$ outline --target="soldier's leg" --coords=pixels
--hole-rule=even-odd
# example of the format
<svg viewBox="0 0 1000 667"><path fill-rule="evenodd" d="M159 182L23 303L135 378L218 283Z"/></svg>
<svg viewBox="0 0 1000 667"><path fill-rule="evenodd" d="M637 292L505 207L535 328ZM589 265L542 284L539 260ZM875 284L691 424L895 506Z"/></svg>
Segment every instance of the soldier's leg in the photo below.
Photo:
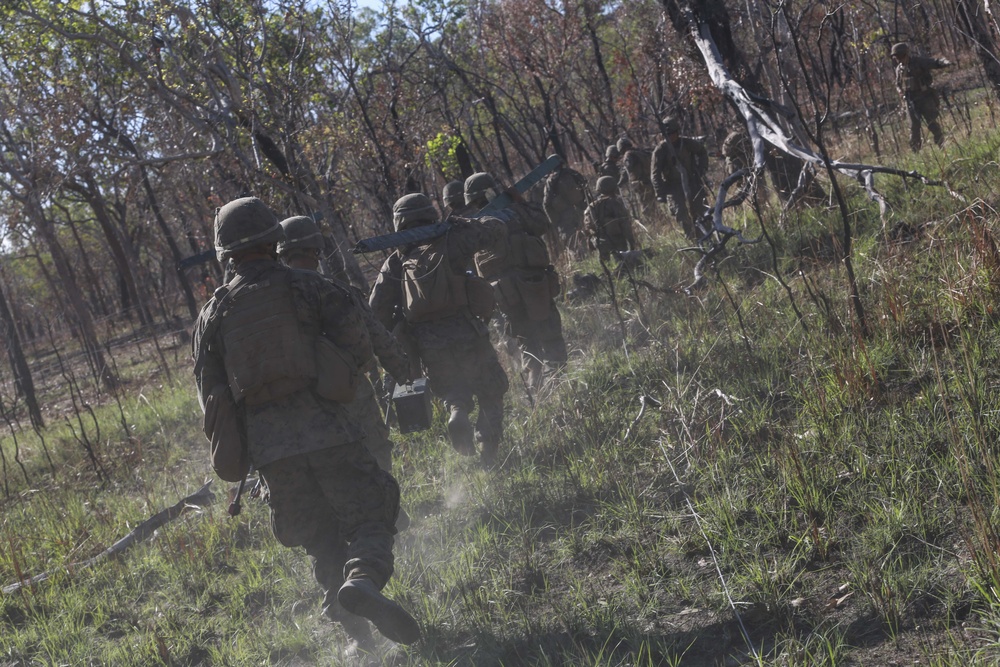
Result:
<svg viewBox="0 0 1000 667"><path fill-rule="evenodd" d="M475 454L474 435L469 416L474 406L471 385L468 377L469 373L467 343L461 342L446 349L422 348L420 354L425 366L431 391L443 401L449 412L448 428L449 440L456 451L464 455Z"/></svg>
<svg viewBox="0 0 1000 667"><path fill-rule="evenodd" d="M337 600L337 594L344 581L344 567L347 561L347 542L343 539L335 514L309 470L307 456L299 455L265 465L259 470L269 489L268 503L271 511L272 531L280 543L287 547L303 546L313 562L313 575L324 591L322 612L333 621L340 624L351 638L361 644L370 640L371 634L367 621L344 610Z"/></svg>
<svg viewBox="0 0 1000 667"><path fill-rule="evenodd" d="M939 113L939 105L936 95L931 95L920 101L919 110L920 113L926 121L928 129L931 133L936 145L942 146L944 139L942 130L938 121Z"/></svg>
<svg viewBox="0 0 1000 667"><path fill-rule="evenodd" d="M483 463L493 464L503 433L503 415L504 397L509 388L509 381L489 340L484 339L476 345L475 364L475 384L479 410L476 425L477 435L482 445L481 456Z"/></svg>
<svg viewBox="0 0 1000 667"><path fill-rule="evenodd" d="M348 542L346 563L344 567L346 581L338 592L338 600L347 611L366 617L373 622L383 635L399 643L411 643L419 639L420 633L418 624L403 608L379 593L393 573L393 533L399 507L399 487L394 478L379 467L371 453L358 441L307 454L311 474L335 513L344 537Z"/></svg>
<svg viewBox="0 0 1000 667"><path fill-rule="evenodd" d="M917 103L910 101L907 106L907 115L910 127L910 137L909 141L911 149L915 152L919 150L922 144L921 133L921 116L917 108Z"/></svg>

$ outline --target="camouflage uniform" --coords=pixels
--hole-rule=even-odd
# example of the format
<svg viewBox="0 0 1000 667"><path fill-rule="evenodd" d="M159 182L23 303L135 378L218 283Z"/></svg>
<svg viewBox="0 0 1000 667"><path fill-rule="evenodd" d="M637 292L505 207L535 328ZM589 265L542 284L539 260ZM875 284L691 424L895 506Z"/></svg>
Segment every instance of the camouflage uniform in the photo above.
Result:
<svg viewBox="0 0 1000 667"><path fill-rule="evenodd" d="M344 405L325 400L308 387L265 403L245 406L246 430L250 459L268 486L273 534L285 547L303 546L315 562L315 576L325 591L324 608L331 606L346 575L363 572L381 588L393 573L392 537L399 504L399 489L395 480L381 468L363 444L365 433ZM371 344L361 315L346 290L337 289L316 273L290 270L275 261L259 260L236 266L236 274L254 286L290 271L294 306L301 319L318 327L361 368L371 359ZM204 397L211 388L228 380L222 354L221 334L202 341L207 314L213 311L211 300L196 323L193 336L195 349L203 349L207 359L202 373L196 378L200 395ZM226 315L240 304L234 300Z"/></svg>
<svg viewBox="0 0 1000 667"><path fill-rule="evenodd" d="M614 180L616 184L620 183L622 177L621 170L618 163L620 156L617 145L612 144L606 148L604 161L597 165L596 169L598 177L605 176L609 176Z"/></svg>
<svg viewBox="0 0 1000 667"><path fill-rule="evenodd" d="M674 118L665 122L669 138L662 141L653 152L651 177L657 200L668 204L670 211L689 239L698 239L702 234L695 228L695 223L707 209L704 181L708 163L708 154L703 144L696 139L679 136L679 126Z"/></svg>
<svg viewBox="0 0 1000 667"><path fill-rule="evenodd" d="M951 64L944 59L916 56L911 56L907 45L900 43L893 46L892 55L897 62L895 73L896 89L905 103L910 126L910 147L917 152L922 145L921 130L921 122L925 122L937 145L942 146L944 139L943 132L938 122L939 106L937 93L933 87L932 70L946 67Z"/></svg>
<svg viewBox="0 0 1000 667"><path fill-rule="evenodd" d="M596 200L586 208L584 218L587 232L597 250L602 261L607 261L614 253L636 249L637 245L631 219L624 204L613 188L617 189L611 181L603 181L604 176L598 182L599 194Z"/></svg>
<svg viewBox="0 0 1000 667"><path fill-rule="evenodd" d="M551 371L561 368L567 362L568 354L562 332L561 317L554 298L559 292L559 278L551 264L542 237L549 227L546 218L525 204L513 204L502 213L507 219L507 238L487 251L480 253L475 257L478 273L493 284L497 297L498 307L504 317L504 333L517 341L532 386L539 387L543 381L546 367ZM523 249L530 243L541 255L526 263Z"/></svg>
<svg viewBox="0 0 1000 667"><path fill-rule="evenodd" d="M391 473L393 444L373 386L378 380L378 369L373 357L363 370L363 374L358 383L355 400L345 406L355 422L361 424L364 429L363 444L374 456L383 470ZM353 303L361 314L376 358L397 382L403 382L411 378L410 365L405 350L395 338L374 316L363 293L356 288L334 278L326 278L349 292ZM284 263L294 268L313 271L319 270L317 252L323 248L318 239L319 232L312 220L301 215L283 220L281 224L285 231L285 240L278 244L278 253ZM308 233L315 228L315 234Z"/></svg>
<svg viewBox="0 0 1000 667"><path fill-rule="evenodd" d="M364 369L364 375L359 382L355 400L347 405L348 410L357 421L364 425L365 433L363 443L376 459L380 467L388 472L392 472L392 454L394 446L390 436L390 430L380 407L373 384L377 377L377 369L374 360ZM418 375L411 371L411 365L406 352L400 343L374 315L364 296L352 288L352 299L361 311L371 341L374 354L380 364L392 377L397 384L403 383Z"/></svg>
<svg viewBox="0 0 1000 667"><path fill-rule="evenodd" d="M289 269L274 259L275 244L284 234L272 212L254 197L237 199L218 210L216 221L217 250L221 260L233 259L234 280L207 303L196 321L192 337L197 388L204 409L206 397L221 386L228 387L242 416L244 438L250 461L267 485L273 534L285 547L303 546L314 562L314 575L324 590L324 612L344 607L369 618L389 637L407 644L419 638L419 626L402 608L379 593L393 573L393 535L400 504L397 480L381 468L363 444L364 431L345 406L318 394L316 359L309 356L322 338L332 342L348 365L360 371L372 358L371 344L362 315L348 290L335 285L314 272ZM222 312L217 312L217 298L226 300Z"/></svg>
<svg viewBox="0 0 1000 667"><path fill-rule="evenodd" d="M640 216L644 220L649 221L656 212L656 194L651 179L651 165L652 155L648 149L634 148L629 141L619 141L619 146L622 156L622 174L619 182L620 186L627 183L631 191Z"/></svg>
<svg viewBox="0 0 1000 667"><path fill-rule="evenodd" d="M509 382L490 340L486 323L471 313L468 307L462 306L433 319L417 322L406 322L403 315L403 262L407 255L426 244L414 244L394 253L384 262L370 295L370 305L376 317L386 328L395 327L402 321L406 336L411 340L423 366L432 392L441 399L452 414L468 415L474 409L474 399L478 401L479 413L475 428L483 447L483 460L490 461L495 454L503 433L503 399L509 387ZM446 256L453 273L463 275L470 271L474 254L481 249L496 244L505 234L503 223L488 216L475 221L452 217L453 224L442 243L446 245ZM453 437L452 442L461 453L472 454L472 443L463 439L460 443Z"/></svg>
<svg viewBox="0 0 1000 667"><path fill-rule="evenodd" d="M551 225L556 229L563 244L573 251L578 247L577 235L583 228L583 213L588 203L588 193L586 179L576 170L563 166L548 176L545 182L542 207Z"/></svg>
<svg viewBox="0 0 1000 667"><path fill-rule="evenodd" d="M752 142L746 130L740 127L729 132L722 143L721 151L725 159L725 168L728 176L742 169L752 169L754 159Z"/></svg>

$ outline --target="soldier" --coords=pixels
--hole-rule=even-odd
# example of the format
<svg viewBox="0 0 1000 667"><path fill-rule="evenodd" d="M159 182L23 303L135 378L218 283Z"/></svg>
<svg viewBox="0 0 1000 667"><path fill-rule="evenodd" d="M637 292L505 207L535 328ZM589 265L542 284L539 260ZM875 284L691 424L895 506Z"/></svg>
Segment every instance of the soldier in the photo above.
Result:
<svg viewBox="0 0 1000 667"><path fill-rule="evenodd" d="M529 386L540 388L547 373L555 372L565 365L568 355L561 327L561 317L554 299L560 292L559 278L552 265L543 238L549 227L546 217L517 199L515 190L515 203L497 215L506 221L507 236L489 249L477 254L475 259L477 271L494 286L498 307L504 318L504 333L518 342L522 364L527 368ZM471 175L465 182L465 201L477 211L498 195L496 183L490 174L482 172Z"/></svg>
<svg viewBox="0 0 1000 667"><path fill-rule="evenodd" d="M588 204L589 195L586 180L579 172L563 164L546 178L543 191L543 209L551 225L557 232L562 243L572 253L576 251L579 244L577 237L583 226L583 214Z"/></svg>
<svg viewBox="0 0 1000 667"><path fill-rule="evenodd" d="M611 176L617 185L621 179L621 170L618 163L620 155L617 145L613 144L606 147L604 162L597 166L596 170L599 176Z"/></svg>
<svg viewBox="0 0 1000 667"><path fill-rule="evenodd" d="M411 339L424 368L432 392L442 399L449 411L448 432L451 445L462 454L475 454L474 436L481 442L481 460L486 466L494 463L503 431L503 399L510 384L490 340L487 324L495 307L492 287L471 271L475 252L500 242L506 235L502 221L487 217L475 221L451 217L452 224L447 233L432 240L408 245L390 255L383 265L370 296L370 306L385 328L396 327ZM433 223L437 220L437 211L425 194L410 194L398 199L393 208L395 231ZM479 410L474 432L469 417L476 398Z"/></svg>
<svg viewBox="0 0 1000 667"><path fill-rule="evenodd" d="M373 358L363 370L353 400L345 405L350 417L364 428L363 444L374 457L382 470L391 473L393 444L370 379L378 371ZM318 227L311 217L295 216L280 222L285 237L277 243L277 254L283 263L293 269L318 272L323 239ZM405 352L396 340L374 316L364 296L354 287L338 282L338 286L349 291L353 305L360 311L375 355L397 382L407 382L411 377L410 366ZM327 614L341 625L357 650L371 646L372 636L367 620L336 607L340 604L335 602ZM409 519L401 507L396 523L397 532L403 530L409 525ZM334 553L346 554L346 544L342 544Z"/></svg>
<svg viewBox="0 0 1000 667"><path fill-rule="evenodd" d="M364 444L374 456L383 470L391 473L393 444L390 438L390 431L385 422L370 378L377 377L377 369L373 358L359 382L355 400L348 404L349 411L365 428ZM354 304L361 312L374 353L380 363L392 376L396 383L406 383L414 377L406 352L400 344L373 314L364 295L355 288L341 283L340 287L350 291ZM281 222L285 238L277 244L278 255L284 264L292 268L317 272L319 268L319 252L322 247L322 237L314 221L310 217L294 216Z"/></svg>
<svg viewBox="0 0 1000 667"><path fill-rule="evenodd" d="M445 218L453 216L460 216L467 212L464 200L464 184L460 181L451 181L445 185L443 189L442 198L446 208L445 213Z"/></svg>
<svg viewBox="0 0 1000 667"><path fill-rule="evenodd" d="M597 180L596 187L599 196L585 211L585 224L588 235L593 245L598 251L602 262L606 262L612 254L617 257L617 253L638 249L633 229L632 221L624 204L618 195L618 186L610 176L602 176Z"/></svg>
<svg viewBox="0 0 1000 667"><path fill-rule="evenodd" d="M704 183L708 164L708 155L703 143L693 138L680 136L680 121L674 117L666 117L663 122L666 137L653 152L651 178L657 201L668 204L670 211L689 239L696 240L703 234L696 228L695 223L707 209L706 196Z"/></svg>
<svg viewBox="0 0 1000 667"><path fill-rule="evenodd" d="M636 148L628 138L623 137L618 140L617 145L618 150L621 155L622 171L618 186L628 184L638 210L639 217L648 223L656 211L656 196L651 179L651 152L647 149Z"/></svg>
<svg viewBox="0 0 1000 667"><path fill-rule="evenodd" d="M277 262L276 247L284 232L273 212L256 197L244 197L219 208L215 221L216 248L220 261L232 260L235 277L206 304L195 323L192 341L198 394L206 415L206 433L224 405L237 414L246 456L268 486L273 535L286 547L303 546L314 561L314 576L325 592L322 610L332 619L341 620L344 611L370 619L385 637L405 645L420 639L419 626L406 610L380 593L393 573L393 533L399 505L399 487L394 477L382 470L363 444L363 430L342 403L352 399L355 374L371 360L371 346L361 314L346 291L313 272L292 270Z"/></svg>
<svg viewBox="0 0 1000 667"><path fill-rule="evenodd" d="M921 121L925 122L937 145L941 147L945 138L938 122L939 109L937 93L933 86L932 70L947 67L952 63L945 59L916 56L911 56L908 44L900 42L893 45L891 49L891 57L896 64L895 69L896 88L905 105L910 125L910 146L913 151L918 151L922 145L921 130Z"/></svg>
<svg viewBox="0 0 1000 667"><path fill-rule="evenodd" d="M753 146L750 137L745 128L739 127L730 131L726 136L722 144L721 151L725 159L726 174L730 175L742 169L753 169L754 163Z"/></svg>

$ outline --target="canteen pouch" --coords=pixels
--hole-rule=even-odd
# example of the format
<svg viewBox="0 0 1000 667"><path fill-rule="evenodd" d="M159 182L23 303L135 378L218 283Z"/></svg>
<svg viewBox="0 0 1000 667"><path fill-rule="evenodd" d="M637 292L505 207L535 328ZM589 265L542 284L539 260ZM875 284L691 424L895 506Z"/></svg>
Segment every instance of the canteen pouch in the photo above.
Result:
<svg viewBox="0 0 1000 667"><path fill-rule="evenodd" d="M526 313L529 319L533 321L542 321L549 318L551 307L550 280L547 272L539 271L533 271L529 273L515 272L514 280Z"/></svg>
<svg viewBox="0 0 1000 667"><path fill-rule="evenodd" d="M219 384L214 387L205 399L203 430L210 443L210 456L213 469L220 478L228 482L238 482L244 479L250 468L248 451L244 433L242 409L234 401L229 387L225 384Z"/></svg>
<svg viewBox="0 0 1000 667"><path fill-rule="evenodd" d="M488 321L492 318L496 305L496 300L493 287L488 281L475 275L470 274L466 276L466 289L468 305L470 311L473 315L482 319Z"/></svg>

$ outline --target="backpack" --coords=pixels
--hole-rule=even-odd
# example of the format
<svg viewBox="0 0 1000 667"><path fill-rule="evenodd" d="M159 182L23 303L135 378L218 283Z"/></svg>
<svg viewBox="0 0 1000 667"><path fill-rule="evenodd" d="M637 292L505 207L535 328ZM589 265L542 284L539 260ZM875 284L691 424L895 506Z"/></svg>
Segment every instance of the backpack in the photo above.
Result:
<svg viewBox="0 0 1000 667"><path fill-rule="evenodd" d="M406 322L417 323L440 318L459 311L468 304L466 285L466 276L454 273L447 257L448 233L426 244L415 247L405 254L402 259L403 310Z"/></svg>

